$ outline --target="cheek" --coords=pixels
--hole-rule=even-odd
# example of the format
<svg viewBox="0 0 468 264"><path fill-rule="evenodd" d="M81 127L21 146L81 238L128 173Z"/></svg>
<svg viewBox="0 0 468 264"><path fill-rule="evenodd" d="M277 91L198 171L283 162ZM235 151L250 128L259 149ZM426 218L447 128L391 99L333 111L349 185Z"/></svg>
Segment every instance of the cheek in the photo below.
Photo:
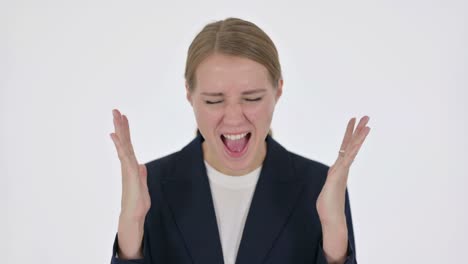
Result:
<svg viewBox="0 0 468 264"><path fill-rule="evenodd" d="M196 117L198 125L203 127L216 125L219 121L221 117L221 111L204 106L199 106L198 104L198 106L194 108L194 110Z"/></svg>
<svg viewBox="0 0 468 264"><path fill-rule="evenodd" d="M245 107L244 111L248 119L253 123L267 123L271 122L271 120L274 108L274 104L273 104L269 102L262 102L262 103Z"/></svg>

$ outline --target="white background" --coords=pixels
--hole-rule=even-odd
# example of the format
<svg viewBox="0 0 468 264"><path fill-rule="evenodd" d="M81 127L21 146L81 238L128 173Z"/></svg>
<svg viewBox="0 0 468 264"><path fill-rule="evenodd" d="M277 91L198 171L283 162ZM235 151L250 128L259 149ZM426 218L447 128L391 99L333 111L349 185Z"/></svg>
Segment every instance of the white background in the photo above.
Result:
<svg viewBox="0 0 468 264"><path fill-rule="evenodd" d="M371 131L352 167L349 180L349 187L359 263L463 263L468 245L468 172L467 168L468 146L467 90L468 86L468 1L314 1L273 3L269 1L160 1L1 1L0 10L0 178L0 244L0 263L39 263L56 264L109 263L119 215L121 187L120 165L109 133L113 131L111 110L116 107L129 117L135 150L140 162L147 162L180 149L193 138L196 126L192 110L185 98L183 73L188 45L206 23L232 16L250 20L266 31L277 45L284 73L284 93L276 109L272 126L275 138L289 150L330 165L335 161L348 118L369 115Z"/></svg>

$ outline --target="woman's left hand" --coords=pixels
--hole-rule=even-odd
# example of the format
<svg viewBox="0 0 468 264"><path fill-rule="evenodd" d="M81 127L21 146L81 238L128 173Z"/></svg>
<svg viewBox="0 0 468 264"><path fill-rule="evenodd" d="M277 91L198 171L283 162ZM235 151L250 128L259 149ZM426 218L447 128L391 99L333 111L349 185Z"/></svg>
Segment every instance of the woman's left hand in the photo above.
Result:
<svg viewBox="0 0 468 264"><path fill-rule="evenodd" d="M370 130L366 125L369 120L369 116L363 116L355 130L354 129L356 118L352 118L348 123L344 138L342 142L338 157L334 164L329 168L326 181L317 200L316 207L321 222L323 235L323 246L327 260L331 263L341 263L346 253L346 249L348 241L345 211L345 198L347 182L350 167Z"/></svg>

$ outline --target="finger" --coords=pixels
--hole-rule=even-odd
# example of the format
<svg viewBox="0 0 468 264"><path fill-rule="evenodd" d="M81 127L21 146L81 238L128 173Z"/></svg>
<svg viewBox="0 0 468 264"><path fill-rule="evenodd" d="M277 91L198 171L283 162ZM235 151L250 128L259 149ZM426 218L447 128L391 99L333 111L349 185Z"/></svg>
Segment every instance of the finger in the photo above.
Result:
<svg viewBox="0 0 468 264"><path fill-rule="evenodd" d="M128 120L125 115L122 114L116 109L113 110L114 122L115 130L120 142L120 155L123 157L130 157L135 154L134 153L133 148L131 144L129 129Z"/></svg>
<svg viewBox="0 0 468 264"><path fill-rule="evenodd" d="M125 147L125 145L127 145L128 138L128 134L125 128L129 126L125 124L124 116L121 112L116 109L113 112L115 113L114 118L114 123L116 131L117 136L118 135L122 146Z"/></svg>
<svg viewBox="0 0 468 264"><path fill-rule="evenodd" d="M365 116L361 118L359 123L355 130L349 138L349 140L345 146L340 149L344 150L349 153L351 149L354 145L359 144L359 142L361 138L361 134L362 130L366 125L368 122L370 118L367 116Z"/></svg>
<svg viewBox="0 0 468 264"><path fill-rule="evenodd" d="M134 159L132 160L133 156L131 152L128 151L125 146L123 146L117 134L113 133L110 134L110 135L115 145L117 151L118 157L121 162L121 165L128 164L132 163L132 161L137 161Z"/></svg>
<svg viewBox="0 0 468 264"><path fill-rule="evenodd" d="M113 120L115 132L118 136L121 136L122 132L121 131L121 116L120 112L116 109L113 109L112 114L113 112Z"/></svg>
<svg viewBox="0 0 468 264"><path fill-rule="evenodd" d="M128 144L131 144L131 139L130 135L129 122L127 117L125 116L127 115L122 115L122 130L123 136L125 140Z"/></svg>
<svg viewBox="0 0 468 264"><path fill-rule="evenodd" d="M362 129L366 126L370 119L370 117L369 116L365 116L361 118L359 123L357 127L356 128L355 133L354 131L353 136L358 135L359 135Z"/></svg>
<svg viewBox="0 0 468 264"><path fill-rule="evenodd" d="M351 148L350 153L350 157L354 160L357 154L364 142L364 141L369 133L370 131L370 127L364 127L362 130L360 136L359 134L358 142Z"/></svg>
<svg viewBox="0 0 468 264"><path fill-rule="evenodd" d="M366 125L371 118L367 116L361 117L361 119L352 136L348 136L351 127L348 123L347 133L345 139L340 150L345 150L345 153L340 153L338 157L336 162L339 166L343 166L347 167L351 166L351 165L355 158L358 152L370 129L369 127L366 127Z"/></svg>
<svg viewBox="0 0 468 264"><path fill-rule="evenodd" d="M355 158L361 147L362 146L365 139L370 131L370 129L369 127L365 127L361 132L360 137L357 142L356 144L349 146L349 149L346 157L342 162L344 166L348 166L349 167L354 162Z"/></svg>
<svg viewBox="0 0 468 264"><path fill-rule="evenodd" d="M129 125L127 117L124 115L122 115L122 131L124 138L125 136L125 141L124 143L129 155L132 156L134 156L134 151L133 146L131 141Z"/></svg>
<svg viewBox="0 0 468 264"><path fill-rule="evenodd" d="M366 128L367 123L368 123L370 118L367 116L363 116L365 117L362 117L354 133L353 134L351 141L349 144L349 149L345 150L348 152L356 146L356 145L361 144L362 141L364 140L365 136L363 133L363 129Z"/></svg>
<svg viewBox="0 0 468 264"><path fill-rule="evenodd" d="M114 108L112 112L113 114L113 120L115 131L115 135L119 146L118 151L119 157L123 158L124 157L128 155L128 145L126 141L125 135L122 122L122 115L119 110L115 109Z"/></svg>
<svg viewBox="0 0 468 264"><path fill-rule="evenodd" d="M352 136L355 124L356 118L355 119L354 117L349 120L346 130L345 135L342 142L338 156L335 162L338 166L341 166L341 160L346 157L346 150L352 139ZM340 153L343 149L345 151L344 153Z"/></svg>
<svg viewBox="0 0 468 264"><path fill-rule="evenodd" d="M344 150L349 143L350 139L351 140L353 132L356 119L354 117L350 119L347 126L344 138L343 139L340 149L340 150Z"/></svg>
<svg viewBox="0 0 468 264"><path fill-rule="evenodd" d="M110 136L113 141L116 148L119 159L122 159L123 155L122 154L123 152L122 147L120 143L120 141L117 134L115 133L110 133Z"/></svg>

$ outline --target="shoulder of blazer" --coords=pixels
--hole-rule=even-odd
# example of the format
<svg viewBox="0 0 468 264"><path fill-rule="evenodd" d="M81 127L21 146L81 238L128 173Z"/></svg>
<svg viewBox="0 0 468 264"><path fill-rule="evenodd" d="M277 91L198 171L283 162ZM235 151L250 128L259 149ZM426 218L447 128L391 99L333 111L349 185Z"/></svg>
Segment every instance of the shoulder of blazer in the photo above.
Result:
<svg viewBox="0 0 468 264"><path fill-rule="evenodd" d="M166 174L171 172L173 166L174 166L177 156L177 154L181 151L177 151L172 153L145 163L146 168L147 168L148 177L147 182L148 180L148 186L151 186L162 179L162 176Z"/></svg>
<svg viewBox="0 0 468 264"><path fill-rule="evenodd" d="M147 184L152 203L152 206L151 205L152 211L160 207L154 205L159 204L162 199L161 192L162 194L161 183L165 176L171 173L174 169L176 162L177 157L180 150L162 157L152 160L144 164L147 170Z"/></svg>
<svg viewBox="0 0 468 264"><path fill-rule="evenodd" d="M293 165L296 173L302 176L306 183L318 187L320 191L325 182L329 168L327 165L318 161L310 159L305 157L289 151L290 156L293 162Z"/></svg>
<svg viewBox="0 0 468 264"><path fill-rule="evenodd" d="M170 175L174 174L176 166L183 166L187 164L179 164L182 156L187 155L193 155L198 153L196 152L201 152L200 145L200 137L195 137L192 141L179 150L159 158L150 161L145 164L147 171L147 182L148 188L150 195L153 200L153 193L156 197L161 191L161 183L167 179Z"/></svg>

